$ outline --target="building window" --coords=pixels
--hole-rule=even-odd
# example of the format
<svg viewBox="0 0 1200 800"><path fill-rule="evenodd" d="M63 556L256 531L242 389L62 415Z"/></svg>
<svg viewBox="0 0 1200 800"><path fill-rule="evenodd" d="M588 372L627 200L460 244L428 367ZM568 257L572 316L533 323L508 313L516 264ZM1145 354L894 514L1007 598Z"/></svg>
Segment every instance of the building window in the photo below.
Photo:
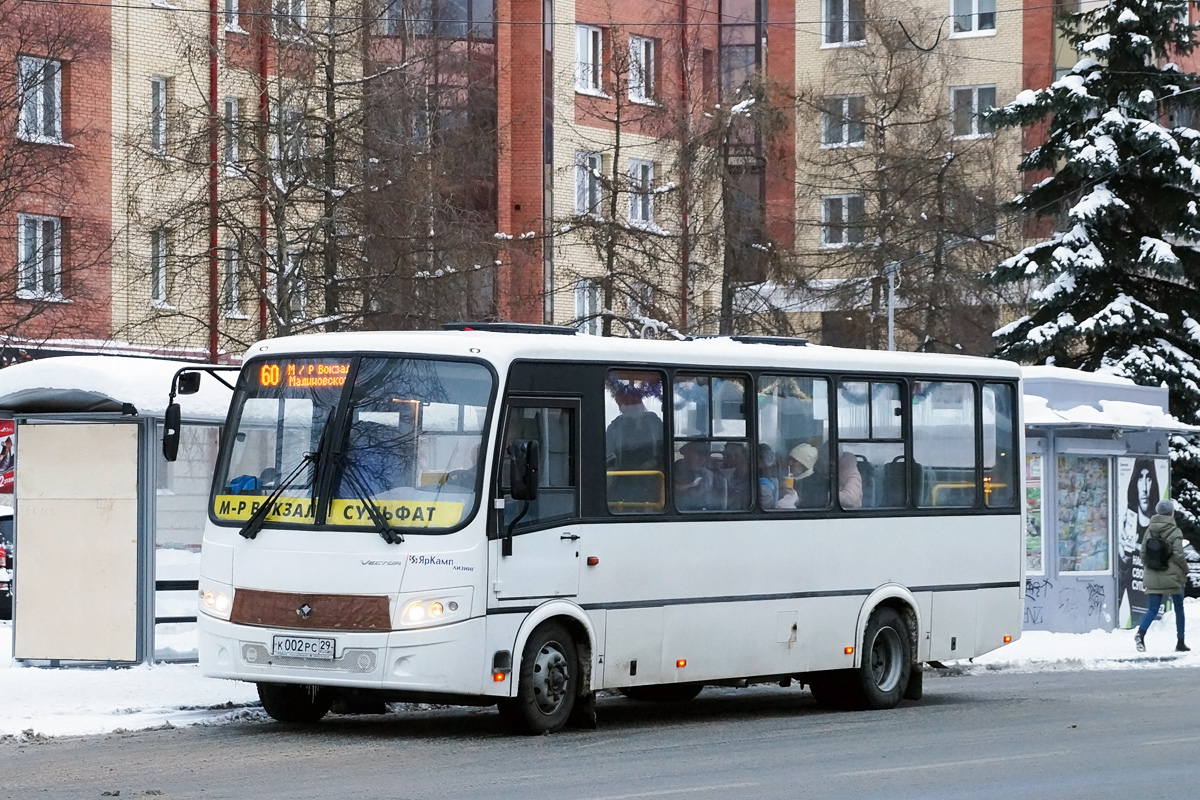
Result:
<svg viewBox="0 0 1200 800"><path fill-rule="evenodd" d="M601 212L602 188L601 180L602 172L602 157L597 153L576 152L576 206L575 210L577 214L599 216Z"/></svg>
<svg viewBox="0 0 1200 800"><path fill-rule="evenodd" d="M823 0L823 20L824 40L825 44L845 44L865 41L866 36L865 23L865 0Z"/></svg>
<svg viewBox="0 0 1200 800"><path fill-rule="evenodd" d="M225 98L224 103L224 135L225 133L223 159L227 170L236 170L240 155L239 150L241 133L240 112L240 100L236 98Z"/></svg>
<svg viewBox="0 0 1200 800"><path fill-rule="evenodd" d="M655 75L656 66L655 55L655 40L639 36L631 36L629 56L629 98L636 102L653 102L656 94Z"/></svg>
<svg viewBox="0 0 1200 800"><path fill-rule="evenodd" d="M865 98L861 96L825 97L822 119L822 146L829 147L860 145L864 143L864 126Z"/></svg>
<svg viewBox="0 0 1200 800"><path fill-rule="evenodd" d="M62 63L54 60L25 56L18 58L20 116L18 128L20 138L29 141L62 142L62 92L61 87Z"/></svg>
<svg viewBox="0 0 1200 800"><path fill-rule="evenodd" d="M239 15L239 0L224 0L224 23L227 29L237 31L241 31Z"/></svg>
<svg viewBox="0 0 1200 800"><path fill-rule="evenodd" d="M28 298L61 298L62 280L62 253L61 218L18 213L19 295Z"/></svg>
<svg viewBox="0 0 1200 800"><path fill-rule="evenodd" d="M864 199L862 195L837 195L822 197L821 245L827 247L838 247L861 243L863 239L862 221L864 216Z"/></svg>
<svg viewBox="0 0 1200 800"><path fill-rule="evenodd" d="M582 332L592 335L600 335L602 327L601 320L600 286L597 282L590 280L578 280L575 284L575 311L576 327Z"/></svg>
<svg viewBox="0 0 1200 800"><path fill-rule="evenodd" d="M654 175L654 166L651 162L639 160L631 160L629 168L630 190L630 221L644 225L652 225L654 221L654 191L653 187Z"/></svg>
<svg viewBox="0 0 1200 800"><path fill-rule="evenodd" d="M150 268L151 302L156 305L165 305L168 300L168 235L165 228L155 228L150 235Z"/></svg>
<svg viewBox="0 0 1200 800"><path fill-rule="evenodd" d="M990 136L994 132L990 122L982 116L983 112L995 106L996 91L994 86L975 86L973 87L956 87L951 90L951 110L953 133L954 137Z"/></svg>
<svg viewBox="0 0 1200 800"><path fill-rule="evenodd" d="M151 118L150 122L151 144L151 151L156 155L165 155L167 146L167 120L168 80L163 77L153 77L151 81Z"/></svg>
<svg viewBox="0 0 1200 800"><path fill-rule="evenodd" d="M404 0L390 0L386 4L384 11L383 21L384 35L391 36L399 36L404 34L406 18Z"/></svg>
<svg viewBox="0 0 1200 800"><path fill-rule="evenodd" d="M277 130L274 139L274 153L280 164L280 168L285 176L298 176L305 165L305 161L308 154L307 138L308 134L304 109L292 107L277 108L275 118Z"/></svg>
<svg viewBox="0 0 1200 800"><path fill-rule="evenodd" d="M602 71L603 65L603 30L598 27L577 25L576 90L584 92L599 93L603 91Z"/></svg>
<svg viewBox="0 0 1200 800"><path fill-rule="evenodd" d="M224 289L223 296L226 316L233 318L244 318L245 316L242 310L240 284L241 273L240 264L240 251L237 243L230 243L223 246L224 266Z"/></svg>
<svg viewBox="0 0 1200 800"><path fill-rule="evenodd" d="M296 38L301 36L305 33L307 16L306 9L306 0L274 0L275 11L274 18L274 23L276 34L282 37Z"/></svg>
<svg viewBox="0 0 1200 800"><path fill-rule="evenodd" d="M953 17L952 34L976 33L996 30L996 7L995 0L952 0L952 11Z"/></svg>

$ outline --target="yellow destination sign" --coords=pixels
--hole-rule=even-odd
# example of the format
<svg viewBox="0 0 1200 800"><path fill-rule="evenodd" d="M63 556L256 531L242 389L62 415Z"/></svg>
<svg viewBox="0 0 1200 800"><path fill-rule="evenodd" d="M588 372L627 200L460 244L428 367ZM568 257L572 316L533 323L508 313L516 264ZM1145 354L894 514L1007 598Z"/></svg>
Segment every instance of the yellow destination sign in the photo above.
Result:
<svg viewBox="0 0 1200 800"><path fill-rule="evenodd" d="M449 527L459 523L465 506L462 502L446 501L379 500L373 503L389 525L396 527ZM279 497L266 517L267 522L289 522L301 525L311 525L314 521L314 509L310 498ZM231 521L245 521L256 512L265 498L240 495L218 495L214 502L214 515L220 519ZM334 499L327 522L332 525L357 526L371 526L375 524L365 504L356 500Z"/></svg>

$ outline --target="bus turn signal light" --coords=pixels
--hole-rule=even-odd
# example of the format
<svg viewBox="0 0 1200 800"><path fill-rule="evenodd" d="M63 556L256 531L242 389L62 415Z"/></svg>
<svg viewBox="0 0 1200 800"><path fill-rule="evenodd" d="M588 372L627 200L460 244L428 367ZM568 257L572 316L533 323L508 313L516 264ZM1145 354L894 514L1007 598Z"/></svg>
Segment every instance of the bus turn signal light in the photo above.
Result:
<svg viewBox="0 0 1200 800"><path fill-rule="evenodd" d="M506 681L506 673L498 671L493 673L493 681L498 683Z"/></svg>
<svg viewBox="0 0 1200 800"><path fill-rule="evenodd" d="M677 659L676 664L677 668L682 668L686 667L687 663L687 659Z"/></svg>
<svg viewBox="0 0 1200 800"><path fill-rule="evenodd" d="M844 653L847 655L852 655L854 652L855 648L852 646L848 646L844 648Z"/></svg>
<svg viewBox="0 0 1200 800"><path fill-rule="evenodd" d="M589 556L586 560L587 566L595 566L599 564L599 558L595 556Z"/></svg>
<svg viewBox="0 0 1200 800"><path fill-rule="evenodd" d="M1003 637L1003 641L1005 644L1013 642L1012 641L1012 636L1010 635L1006 635Z"/></svg>

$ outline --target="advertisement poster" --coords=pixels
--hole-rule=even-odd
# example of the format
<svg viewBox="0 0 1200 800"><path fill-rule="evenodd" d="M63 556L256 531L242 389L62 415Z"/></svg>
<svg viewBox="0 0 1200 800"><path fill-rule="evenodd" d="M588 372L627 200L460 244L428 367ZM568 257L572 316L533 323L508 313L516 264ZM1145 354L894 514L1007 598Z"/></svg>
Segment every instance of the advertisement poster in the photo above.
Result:
<svg viewBox="0 0 1200 800"><path fill-rule="evenodd" d="M1143 586L1143 567L1140 556L1140 545L1158 502L1166 496L1169 490L1168 462L1165 458L1121 458L1117 460L1117 505L1119 509L1118 552L1119 625L1130 628L1146 611L1146 597Z"/></svg>
<svg viewBox="0 0 1200 800"><path fill-rule="evenodd" d="M15 424L13 420L0 420L0 493L12 494L13 490L15 461L15 446L14 442Z"/></svg>
<svg viewBox="0 0 1200 800"><path fill-rule="evenodd" d="M1058 457L1057 481L1058 573L1089 572L1106 572L1110 571L1109 548L1109 458L1063 455Z"/></svg>
<svg viewBox="0 0 1200 800"><path fill-rule="evenodd" d="M1031 574L1042 574L1044 570L1043 518L1042 513L1042 455L1026 455L1026 573Z"/></svg>

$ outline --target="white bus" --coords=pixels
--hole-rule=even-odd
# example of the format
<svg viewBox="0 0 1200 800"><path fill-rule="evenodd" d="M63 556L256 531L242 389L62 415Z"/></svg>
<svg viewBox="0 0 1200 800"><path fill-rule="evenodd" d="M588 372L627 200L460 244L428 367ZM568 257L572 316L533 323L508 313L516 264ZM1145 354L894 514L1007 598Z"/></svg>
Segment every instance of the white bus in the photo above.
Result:
<svg viewBox="0 0 1200 800"><path fill-rule="evenodd" d="M1023 507L1019 370L1013 363L966 357L861 351L806 345L803 340L735 336L666 342L589 337L567 328L496 323L443 331L321 334L264 341L247 352L223 434L202 550L199 654L203 675L255 682L266 712L281 721L316 722L338 702L359 710L397 700L497 706L509 729L534 734L595 722L594 693L616 689L634 699L688 701L706 685L802 684L829 707L880 709L920 697L923 662L978 656L1019 637L1023 616Z"/></svg>

